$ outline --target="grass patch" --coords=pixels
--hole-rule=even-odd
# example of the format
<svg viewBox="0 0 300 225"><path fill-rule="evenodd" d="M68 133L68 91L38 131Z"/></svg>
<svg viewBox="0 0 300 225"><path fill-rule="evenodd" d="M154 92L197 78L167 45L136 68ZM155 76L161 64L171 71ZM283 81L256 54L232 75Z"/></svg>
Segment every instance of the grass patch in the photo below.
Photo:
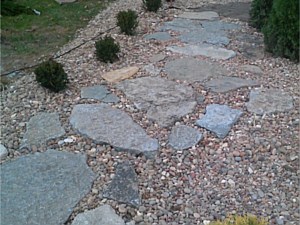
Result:
<svg viewBox="0 0 300 225"><path fill-rule="evenodd" d="M74 37L74 35L78 29L86 26L89 20L90 20L102 10L104 9L106 5L104 0L78 0L73 3L59 5L55 0L14 0L14 2L32 9L35 9L41 13L40 15L32 15L22 14L15 16L1 16L1 63L6 71L17 68L21 66L32 64L35 59L55 53L58 49ZM14 65L11 65L13 61Z"/></svg>

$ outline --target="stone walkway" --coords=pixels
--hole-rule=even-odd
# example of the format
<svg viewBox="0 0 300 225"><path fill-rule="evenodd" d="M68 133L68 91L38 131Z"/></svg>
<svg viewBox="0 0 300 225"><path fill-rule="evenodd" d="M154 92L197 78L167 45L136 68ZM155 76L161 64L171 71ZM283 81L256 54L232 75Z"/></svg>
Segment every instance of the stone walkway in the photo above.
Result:
<svg viewBox="0 0 300 225"><path fill-rule="evenodd" d="M254 114L261 115L290 111L293 107L293 98L281 90L261 88L259 81L233 76L215 59L229 60L237 55L235 51L226 48L230 41L229 31L242 29L238 24L221 21L218 13L213 11L195 12L186 11L171 21L165 23L154 32L143 38L162 42L173 39L181 41L180 45L166 46L167 50L183 55L178 59L167 61L163 69L166 76L159 76L161 71L152 64L147 65L144 70L153 71L152 76L132 78L140 68L126 68L104 74L103 78L112 83L117 90L122 92L133 103L137 110L146 111L147 118L161 127L170 130L168 142L168 146L177 151L187 151L203 141L203 134L193 126L181 125L176 123L200 106L207 109L201 117L194 120L194 124L209 131L208 134L223 140L230 132L235 125L244 114L240 107L224 104L203 104L205 97L200 100L193 89L193 84L200 84L208 91L218 93L225 93L241 89L248 89L250 96L245 109ZM90 189L96 176L87 166L84 155L49 149L45 152L32 154L1 164L1 224L11 225L26 224L35 225L47 224L56 225L65 223L76 205ZM69 118L70 125L81 135L88 137L97 144L106 144L113 147L118 151L123 151L138 156L142 155L150 159L155 159L160 147L158 140L149 136L141 125L137 123L125 112L110 105L121 101L118 96L110 92L106 85L93 85L81 88L81 98L101 100L101 104L79 104L74 107ZM117 164L115 175L112 180L103 190L102 199L112 199L122 204L138 208L143 205L143 199L139 191L138 175L132 164L128 161ZM61 137L65 134L58 117L55 113L41 113L30 118L20 149L32 147L52 139ZM101 224L114 225L125 224L124 220L107 204L94 209L80 213L75 218L71 225L88 224L92 225ZM242 68L251 73L263 73L258 66L249 65ZM8 153L2 144L0 150L1 159L5 158ZM165 55L154 55L153 60L164 60ZM70 138L62 140L61 144L75 141ZM200 60L194 56L204 56L206 60ZM177 34L170 36L170 31ZM126 224L136 224L132 221Z"/></svg>

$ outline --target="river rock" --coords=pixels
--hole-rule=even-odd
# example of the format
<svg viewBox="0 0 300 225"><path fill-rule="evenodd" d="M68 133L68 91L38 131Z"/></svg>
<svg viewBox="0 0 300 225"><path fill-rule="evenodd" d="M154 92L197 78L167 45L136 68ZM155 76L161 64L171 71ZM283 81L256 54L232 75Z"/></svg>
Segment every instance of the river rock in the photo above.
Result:
<svg viewBox="0 0 300 225"><path fill-rule="evenodd" d="M273 89L259 88L261 89L252 90L250 93L250 100L246 105L248 111L259 115L274 113L279 112L284 112L293 109L293 99L291 96L284 92L278 89Z"/></svg>
<svg viewBox="0 0 300 225"><path fill-rule="evenodd" d="M101 206L91 210L86 211L77 215L74 219L72 223L72 225L120 225L125 225L125 223L121 217L116 214L113 208L109 205L103 205Z"/></svg>
<svg viewBox="0 0 300 225"><path fill-rule="evenodd" d="M106 81L111 82L113 83L118 82L122 80L127 79L131 77L137 73L139 69L138 67L126 67L124 68L112 71L109 72L102 75L102 76Z"/></svg>
<svg viewBox="0 0 300 225"><path fill-rule="evenodd" d="M208 88L214 92L223 93L241 88L245 87L258 86L259 84L260 83L254 80L246 79L245 79L237 77L219 77L205 83L205 87Z"/></svg>
<svg viewBox="0 0 300 225"><path fill-rule="evenodd" d="M95 176L91 169L86 165L86 158L84 155L61 151L50 150L42 153L36 153L26 156L22 156L15 160L3 163L1 166L1 202L0 206L1 216L1 224L10 225L22 224L23 225L39 225L44 224L51 225L64 224L69 217L77 203L89 192Z"/></svg>
<svg viewBox="0 0 300 225"><path fill-rule="evenodd" d="M206 106L206 113L203 117L196 121L196 124L201 127L203 127L212 132L219 138L225 138L229 132L232 126L237 122L239 118L243 113L242 111L236 109L232 109L226 105L213 104Z"/></svg>
<svg viewBox="0 0 300 225"><path fill-rule="evenodd" d="M116 86L119 90L123 91L126 96L131 100L138 109L147 111L147 117L152 120L156 122L161 126L165 127L173 124L177 120L181 117L193 111L193 110L196 105L193 89L192 88L182 84L178 84L175 82L164 79L160 77L141 77L143 78L138 78L121 82Z"/></svg>
<svg viewBox="0 0 300 225"><path fill-rule="evenodd" d="M202 138L202 134L197 130L194 128L184 125L179 125L173 127L169 136L169 145L173 148L177 150L182 150L187 149L191 147L196 145Z"/></svg>
<svg viewBox="0 0 300 225"><path fill-rule="evenodd" d="M118 109L116 109L106 104L100 103L102 104L84 104L76 105L72 111L70 118L70 122L75 129L81 134L86 135L97 143L104 144L109 144L115 147L117 150L130 152L134 154L143 154L146 156L151 157L155 154L159 147L157 140L149 137L140 125L134 122L130 116L124 112Z"/></svg>
<svg viewBox="0 0 300 225"><path fill-rule="evenodd" d="M176 59L172 61L166 63L165 67L165 71L168 75L171 78L177 80L185 80L192 83L193 82L202 82L208 79L209 78L221 76L226 75L228 74L227 70L222 67L216 63L209 63L205 61L201 61L197 59L191 57L187 57L187 58Z"/></svg>
<svg viewBox="0 0 300 225"><path fill-rule="evenodd" d="M20 148L24 147L29 149L34 145L38 146L44 144L48 141L52 139L57 138L65 134L65 130L64 129L61 125L59 119L59 117L57 113L45 113L43 112L31 117L27 125L26 133L24 135Z"/></svg>
<svg viewBox="0 0 300 225"><path fill-rule="evenodd" d="M137 174L132 166L129 161L125 161L125 162L118 164L115 175L113 179L106 189L103 192L103 197L113 199L121 203L123 203L128 204L132 206L137 207L141 204L141 200L139 195L138 186Z"/></svg>

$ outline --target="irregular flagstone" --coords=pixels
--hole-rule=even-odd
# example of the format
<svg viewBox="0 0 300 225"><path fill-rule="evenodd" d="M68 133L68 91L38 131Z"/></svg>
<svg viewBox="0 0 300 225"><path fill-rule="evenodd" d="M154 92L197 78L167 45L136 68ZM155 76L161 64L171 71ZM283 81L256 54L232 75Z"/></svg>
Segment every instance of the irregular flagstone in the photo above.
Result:
<svg viewBox="0 0 300 225"><path fill-rule="evenodd" d="M119 102L119 98L115 95L110 92L106 86L100 85L96 85L94 86L81 88L81 98L87 98L100 100L104 102L111 103L115 103Z"/></svg>
<svg viewBox="0 0 300 225"><path fill-rule="evenodd" d="M227 38L225 32L220 30L217 32L209 32L205 30L194 30L192 31L183 33L178 37L182 42L190 44L199 44L206 43L216 45L228 45L230 41L228 37Z"/></svg>
<svg viewBox="0 0 300 225"><path fill-rule="evenodd" d="M239 77L218 77L218 78L211 80L205 83L204 87L208 88L214 92L223 93L245 87L258 86L259 84L259 82L254 80L238 78Z"/></svg>
<svg viewBox="0 0 300 225"><path fill-rule="evenodd" d="M4 159L8 156L8 152L5 146L1 144L0 145L0 160Z"/></svg>
<svg viewBox="0 0 300 225"><path fill-rule="evenodd" d="M242 69L247 72L255 74L263 74L263 72L260 67L253 65L245 65L241 66L241 68Z"/></svg>
<svg viewBox="0 0 300 225"><path fill-rule="evenodd" d="M160 75L159 74L161 71L162 70L158 68L152 64L151 64L144 66L143 69L150 74L154 76Z"/></svg>
<svg viewBox="0 0 300 225"><path fill-rule="evenodd" d="M184 125L179 125L173 127L171 132L169 136L169 145L173 148L177 150L182 150L187 149L191 147L196 145L202 138L202 134L197 130L191 127Z"/></svg>
<svg viewBox="0 0 300 225"><path fill-rule="evenodd" d="M185 12L177 16L180 18L188 19L203 20L214 20L219 18L219 14L213 11L204 11L202 12Z"/></svg>
<svg viewBox="0 0 300 225"><path fill-rule="evenodd" d="M98 143L103 143L113 145L117 150L121 150L131 152L135 154L141 154L151 157L155 154L159 147L157 140L149 137L143 129L142 127L135 123L129 115L122 111L114 108L106 104L100 103L102 104L84 104L76 105L72 111L70 118L70 122L74 128L82 134L86 135Z"/></svg>
<svg viewBox="0 0 300 225"><path fill-rule="evenodd" d="M197 20L191 20L180 18L175 18L174 20L170 21L164 23L163 26L159 27L158 30L162 31L166 31L171 30L181 32L187 32L192 30L201 29L202 29L202 25L201 21Z"/></svg>
<svg viewBox="0 0 300 225"><path fill-rule="evenodd" d="M182 116L192 112L196 104L194 96L193 89L185 85L179 84L175 82L164 79L160 77L144 77L130 80L128 80L121 82L116 86L119 90L123 91L127 98L133 101L135 105L138 109L147 111L147 117L152 120L157 122L161 126L169 126Z"/></svg>
<svg viewBox="0 0 300 225"><path fill-rule="evenodd" d="M226 105L213 104L206 106L206 114L200 119L196 121L196 124L201 127L203 127L212 132L219 138L225 138L229 132L232 126L237 122L239 118L243 113L242 111L236 109L232 109Z"/></svg>
<svg viewBox="0 0 300 225"><path fill-rule="evenodd" d="M104 205L94 209L86 211L77 215L74 219L71 225L121 225L125 225L125 223L123 219L115 213L114 209L109 205Z"/></svg>
<svg viewBox="0 0 300 225"><path fill-rule="evenodd" d="M102 75L103 78L109 82L113 82L112 83L121 81L122 80L127 79L131 77L138 72L139 68L137 67L128 67L120 69L112 71L111 71Z"/></svg>
<svg viewBox="0 0 300 225"><path fill-rule="evenodd" d="M185 80L189 82L202 82L208 79L209 78L221 76L226 75L228 74L227 70L215 63L209 63L205 61L200 61L196 59L191 57L186 57L188 58L177 59L166 63L165 68L165 70L169 77L173 79L180 80Z"/></svg>
<svg viewBox="0 0 300 225"><path fill-rule="evenodd" d="M50 150L43 153L37 153L21 157L13 161L6 162L1 165L1 202L0 207L1 215L1 224L12 225L20 224L25 225L37 225L44 224L51 225L64 224L72 212L72 210L76 205L89 191L95 176L91 169L86 165L86 158L84 155L61 151Z"/></svg>
<svg viewBox="0 0 300 225"><path fill-rule="evenodd" d="M170 34L166 32L155 32L157 33L150 34L145 36L144 38L148 40L152 40L151 39L163 41L171 40L172 38Z"/></svg>
<svg viewBox="0 0 300 225"><path fill-rule="evenodd" d="M261 89L252 90L250 93L250 101L246 103L247 110L253 113L260 115L273 113L278 112L284 112L293 109L293 98L289 95L281 90L277 89L273 89L259 88Z"/></svg>
<svg viewBox="0 0 300 225"><path fill-rule="evenodd" d="M154 55L149 58L149 61L152 63L160 62L160 61L164 60L167 56L163 54L159 53L159 54Z"/></svg>
<svg viewBox="0 0 300 225"><path fill-rule="evenodd" d="M48 141L55 138L59 137L65 134L65 130L64 129L61 125L59 119L59 117L57 113L38 113L38 114L30 118L29 123L28 121L26 132L24 135L20 148L25 148L23 147L30 148L34 145L38 146L44 144Z"/></svg>
<svg viewBox="0 0 300 225"><path fill-rule="evenodd" d="M234 51L223 48L205 45L187 45L183 47L177 46L170 46L166 49L174 52L183 54L191 56L196 56L200 55L216 59L220 59L224 60L229 59L236 56L236 54Z"/></svg>
<svg viewBox="0 0 300 225"><path fill-rule="evenodd" d="M123 203L128 204L132 206L137 207L141 204L141 200L139 195L138 186L137 174L132 166L129 161L125 161L125 162L118 164L115 175L113 179L106 189L103 192L103 197L116 200L117 201Z"/></svg>

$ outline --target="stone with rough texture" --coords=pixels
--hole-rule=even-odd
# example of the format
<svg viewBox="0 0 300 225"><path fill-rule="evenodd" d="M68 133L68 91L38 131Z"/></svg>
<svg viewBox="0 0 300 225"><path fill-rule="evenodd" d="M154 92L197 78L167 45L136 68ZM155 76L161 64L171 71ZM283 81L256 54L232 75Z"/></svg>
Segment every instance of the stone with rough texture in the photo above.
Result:
<svg viewBox="0 0 300 225"><path fill-rule="evenodd" d="M94 86L81 88L81 98L85 98L94 99L100 100L107 103L115 103L119 102L119 98L115 95L110 92L106 86L100 85L96 85Z"/></svg>
<svg viewBox="0 0 300 225"><path fill-rule="evenodd" d="M38 113L38 114L30 118L29 123L28 121L26 132L24 135L20 148L26 147L27 148L31 148L32 144L38 146L44 144L48 141L55 138L59 137L65 134L65 130L64 129L61 125L59 119L59 117L57 113Z"/></svg>
<svg viewBox="0 0 300 225"><path fill-rule="evenodd" d="M161 53L154 55L149 58L149 61L152 63L160 62L160 61L164 60L167 56Z"/></svg>
<svg viewBox="0 0 300 225"><path fill-rule="evenodd" d="M245 87L258 86L259 84L257 81L253 80L246 79L235 77L220 77L206 82L204 86L214 92L223 93L241 88Z"/></svg>
<svg viewBox="0 0 300 225"><path fill-rule="evenodd" d="M4 159L8 156L8 152L5 146L1 144L0 145L0 160Z"/></svg>
<svg viewBox="0 0 300 225"><path fill-rule="evenodd" d="M236 56L236 54L234 51L223 48L205 45L187 45L183 47L177 46L170 46L166 49L174 52L191 56L196 56L200 55L216 59L220 59L224 60L232 58Z"/></svg>
<svg viewBox="0 0 300 225"><path fill-rule="evenodd" d="M239 118L243 113L242 111L236 109L232 109L229 107L225 105L213 104L206 106L206 113L203 117L196 121L196 124L201 127L203 127L212 132L219 138L225 138L229 132L232 126L237 122Z"/></svg>
<svg viewBox="0 0 300 225"><path fill-rule="evenodd" d="M149 64L145 66L144 65L143 69L150 74L154 76L160 75L159 74L161 71L162 70L158 68L152 64Z"/></svg>
<svg viewBox="0 0 300 225"><path fill-rule="evenodd" d="M0 207L1 215L1 224L10 225L15 225L19 224L26 225L39 225L44 224L51 225L64 224L72 212L72 210L76 205L89 191L95 176L91 169L86 165L86 158L84 155L61 151L57 151L50 149L45 152L32 154L27 156L23 156L13 161L6 162L1 165L1 203Z"/></svg>
<svg viewBox="0 0 300 225"><path fill-rule="evenodd" d="M179 125L174 127L173 127L169 136L169 145L175 149L178 150L182 150L187 149L191 147L196 145L202 138L202 134L197 130L191 127L184 125Z"/></svg>
<svg viewBox="0 0 300 225"><path fill-rule="evenodd" d="M195 45L196 44L203 44L205 43L214 45L225 46L229 44L230 40L226 35L224 31L210 32L212 31L209 32L205 30L192 30L194 31L187 32L182 34L178 37L182 42Z"/></svg>
<svg viewBox="0 0 300 225"><path fill-rule="evenodd" d="M215 20L219 18L219 14L213 11L204 11L202 12L185 12L177 16L180 18L188 19L203 20Z"/></svg>
<svg viewBox="0 0 300 225"><path fill-rule="evenodd" d="M126 67L124 68L112 71L109 72L102 75L102 76L106 81L114 83L114 82L118 82L122 80L127 79L131 77L137 73L139 69L138 67Z"/></svg>
<svg viewBox="0 0 300 225"><path fill-rule="evenodd" d="M86 211L77 215L74 219L72 223L72 225L125 225L125 223L121 217L116 214L113 208L109 205L103 205L101 206L91 210Z"/></svg>
<svg viewBox="0 0 300 225"><path fill-rule="evenodd" d="M169 126L182 116L183 116L193 111L193 109L196 105L193 90L192 88L182 84L178 84L175 82L164 79L160 77L143 77L138 79L129 80L121 82L116 86L119 90L123 91L126 96L133 102L138 109L147 111L147 117L152 120L156 121L160 126Z"/></svg>
<svg viewBox="0 0 300 225"><path fill-rule="evenodd" d="M108 186L103 192L103 197L116 200L117 202L128 204L132 206L137 207L141 204L141 200L139 195L138 186L137 174L132 166L129 161L125 161L125 162L118 164L117 166L115 175L111 182Z"/></svg>
<svg viewBox="0 0 300 225"><path fill-rule="evenodd" d="M242 69L247 72L255 74L263 74L263 72L260 67L253 65L243 65L245 66L241 66L241 70Z"/></svg>
<svg viewBox="0 0 300 225"><path fill-rule="evenodd" d="M226 75L229 73L223 68L215 63L209 63L205 61L201 61L191 57L186 57L188 58L177 59L166 63L165 68L165 70L169 77L173 79L180 80L185 80L189 82L201 82L208 79L209 78Z"/></svg>
<svg viewBox="0 0 300 225"><path fill-rule="evenodd" d="M144 38L148 40L154 39L155 40L164 41L171 40L172 38L169 33L165 32L155 32L157 33L150 34L145 36Z"/></svg>
<svg viewBox="0 0 300 225"><path fill-rule="evenodd" d="M76 105L72 111L70 118L70 122L74 128L84 135L86 135L98 143L109 144L113 146L118 150L131 152L135 154L143 154L146 156L152 157L157 151L159 146L157 140L149 137L143 129L142 127L135 123L129 115L122 111L114 108L106 104L100 103L102 104L84 104Z"/></svg>
<svg viewBox="0 0 300 225"><path fill-rule="evenodd" d="M293 99L291 96L284 92L278 89L273 89L259 88L261 89L252 90L250 93L250 101L246 103L247 110L253 113L260 115L273 113L278 112L284 112L293 109Z"/></svg>

